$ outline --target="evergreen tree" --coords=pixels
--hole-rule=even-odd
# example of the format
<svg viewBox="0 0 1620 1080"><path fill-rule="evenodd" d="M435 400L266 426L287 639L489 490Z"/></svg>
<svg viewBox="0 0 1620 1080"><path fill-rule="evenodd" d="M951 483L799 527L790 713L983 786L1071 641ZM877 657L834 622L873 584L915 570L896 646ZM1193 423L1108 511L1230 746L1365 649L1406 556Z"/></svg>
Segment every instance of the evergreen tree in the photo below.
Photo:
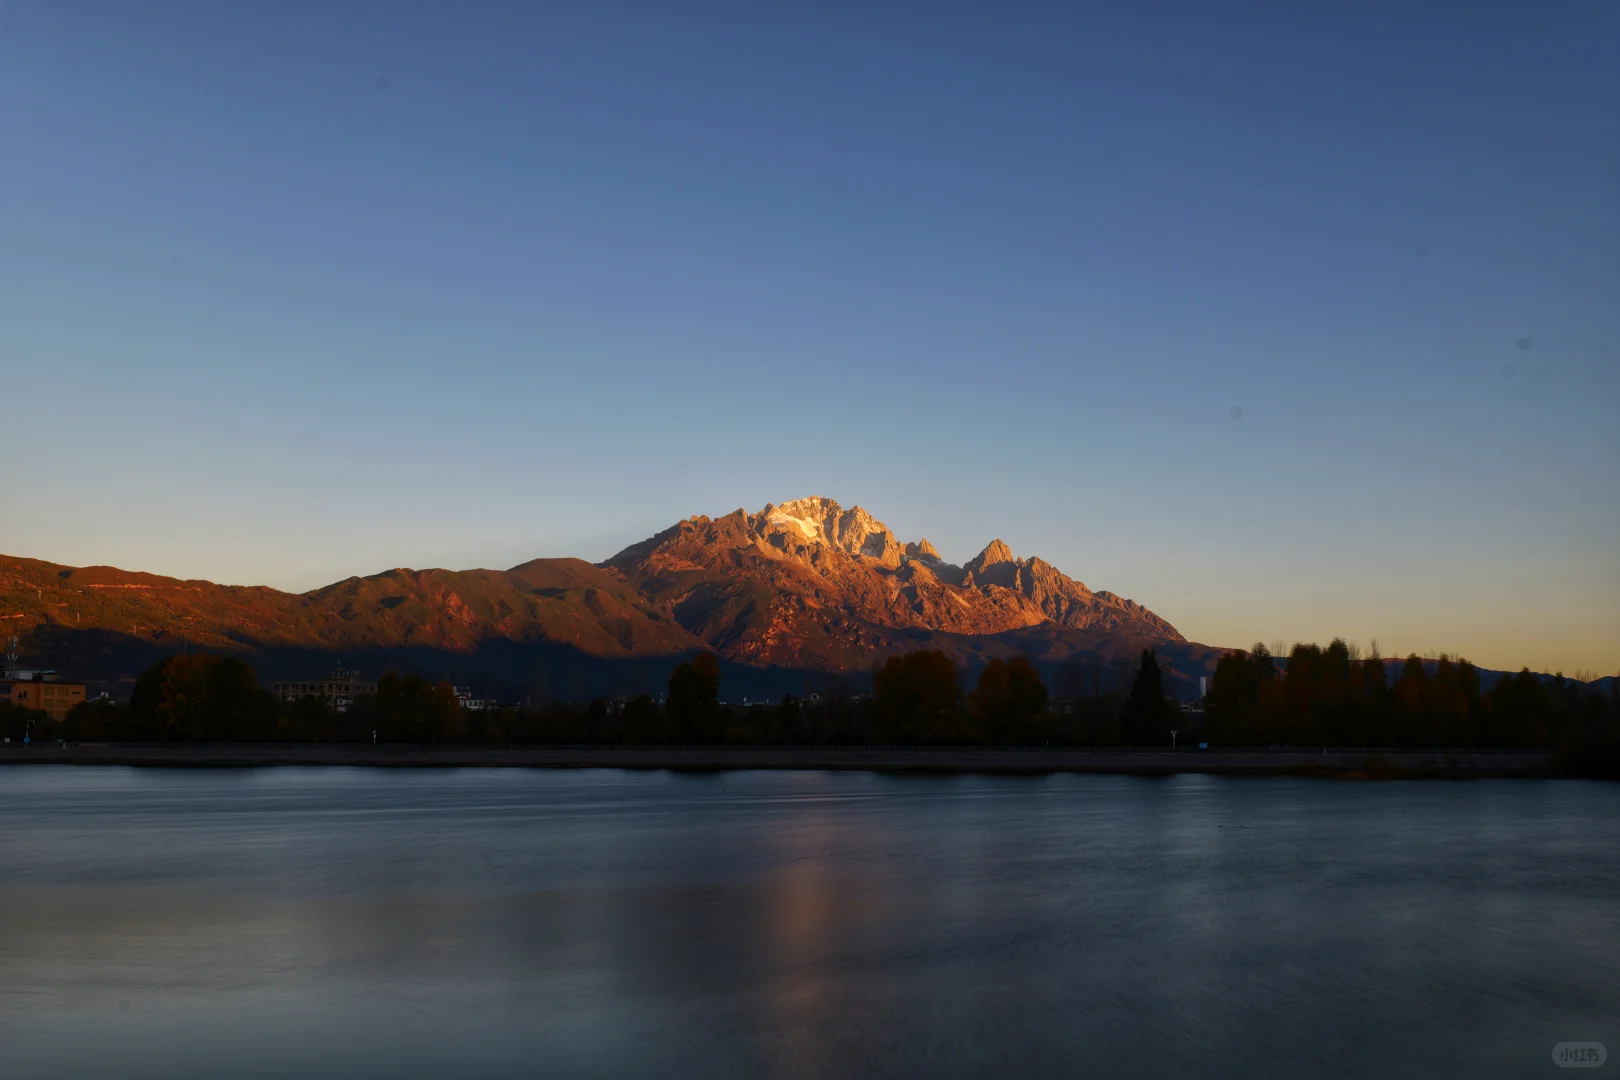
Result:
<svg viewBox="0 0 1620 1080"><path fill-rule="evenodd" d="M1143 746L1169 745L1170 713L1176 707L1166 699L1163 687L1163 676L1153 649L1145 649L1141 655L1140 666L1121 715L1121 730L1128 743Z"/></svg>

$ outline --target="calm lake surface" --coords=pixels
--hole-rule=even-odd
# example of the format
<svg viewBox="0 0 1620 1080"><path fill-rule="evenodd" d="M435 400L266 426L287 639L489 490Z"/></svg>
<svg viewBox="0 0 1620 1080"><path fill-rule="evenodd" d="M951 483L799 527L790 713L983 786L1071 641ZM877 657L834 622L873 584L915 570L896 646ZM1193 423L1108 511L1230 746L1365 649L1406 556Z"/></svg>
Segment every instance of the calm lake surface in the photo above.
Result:
<svg viewBox="0 0 1620 1080"><path fill-rule="evenodd" d="M1543 781L1367 783L1207 777L950 778L818 773L669 774L610 771L289 769L168 771L26 766L0 769L0 1077L657 1076L1558 1076L1550 1052L1557 1041L1601 1040L1620 1065L1620 785Z"/></svg>

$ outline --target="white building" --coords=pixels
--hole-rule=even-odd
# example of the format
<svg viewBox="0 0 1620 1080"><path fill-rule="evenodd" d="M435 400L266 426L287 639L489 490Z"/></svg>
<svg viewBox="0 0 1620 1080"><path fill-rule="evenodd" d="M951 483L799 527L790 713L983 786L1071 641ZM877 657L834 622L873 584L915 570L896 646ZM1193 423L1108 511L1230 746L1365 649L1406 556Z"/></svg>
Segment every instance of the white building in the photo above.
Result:
<svg viewBox="0 0 1620 1080"><path fill-rule="evenodd" d="M277 682L272 684L276 697L283 702L291 703L307 697L321 698L331 708L338 712L345 712L361 694L376 694L377 687L375 683L361 682L359 671L336 667L327 679L301 682Z"/></svg>

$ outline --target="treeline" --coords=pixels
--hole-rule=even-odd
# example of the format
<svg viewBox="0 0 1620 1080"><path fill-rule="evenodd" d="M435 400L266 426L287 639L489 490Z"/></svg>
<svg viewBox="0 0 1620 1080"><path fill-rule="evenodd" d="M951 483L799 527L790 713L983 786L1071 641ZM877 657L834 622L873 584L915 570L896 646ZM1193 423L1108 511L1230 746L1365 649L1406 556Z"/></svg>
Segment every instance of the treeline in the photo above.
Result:
<svg viewBox="0 0 1620 1080"><path fill-rule="evenodd" d="M1028 658L992 659L981 669L969 690L954 660L940 651L920 651L889 658L873 675L871 694L854 692L848 685L805 699L789 694L774 702L731 707L720 703L721 668L715 655L705 652L674 668L661 701L649 696L540 707L470 710L460 707L450 684L391 671L380 678L376 694L361 696L340 713L317 696L284 703L258 685L251 665L238 657L192 654L167 658L139 677L127 707L94 700L77 707L63 724L36 725L36 737L88 741L264 741L422 743L542 743L846 745L992 745L1167 746L1179 727L1190 737L1194 720L1165 695L1163 674L1152 651L1145 651L1134 666L1128 662L1077 664L1058 671L1059 683L1072 696L1054 703L1037 668Z"/></svg>
<svg viewBox="0 0 1620 1080"><path fill-rule="evenodd" d="M943 652L922 652L891 658L875 676L875 694L840 692L808 699L785 694L779 701L742 707L722 705L719 696L721 673L717 658L707 651L674 668L661 702L646 694L626 700L470 710L460 706L450 685L392 671L380 677L375 694L360 696L340 713L319 696L284 702L258 684L252 667L239 657L198 653L169 657L141 675L126 705L98 699L76 706L60 724L25 710L0 708L0 731L19 742L31 721L34 739L84 741L492 743L1024 744L1057 740L1059 726L1047 709L1048 692L1033 664L1025 658L990 661L968 693L961 688L961 673ZM1109 694L1098 711L1117 713L1117 697Z"/></svg>
<svg viewBox="0 0 1620 1080"><path fill-rule="evenodd" d="M943 652L922 651L889 658L873 676L873 693L836 692L808 700L786 695L777 702L738 707L721 704L719 660L707 652L675 667L661 702L646 694L627 700L476 710L461 708L450 685L392 671L381 677L375 694L362 696L340 713L316 696L285 703L258 685L251 665L237 657L193 654L168 658L141 675L127 705L92 700L75 707L60 725L24 710L0 706L0 732L18 742L31 722L34 738L79 741L259 741L263 742L968 745L1158 746L1206 742L1212 746L1496 747L1557 748L1576 772L1620 774L1620 698L1559 677L1548 682L1526 671L1503 677L1483 693L1479 672L1465 660L1444 656L1430 663L1410 656L1392 678L1377 653L1363 659L1340 639L1325 647L1297 645L1284 660L1259 645L1221 658L1202 710L1185 710L1165 695L1163 671L1151 649L1104 680L1101 664L1071 666L1056 673L1066 697L1054 703L1034 663L1023 657L990 660L967 690L961 670Z"/></svg>
<svg viewBox="0 0 1620 1080"><path fill-rule="evenodd" d="M1482 692L1479 670L1464 658L1443 655L1431 662L1409 655L1394 675L1376 649L1363 659L1340 638L1326 646L1296 644L1286 658L1275 657L1261 644L1220 659L1205 702L1209 742L1218 745L1557 748L1570 760L1590 761L1611 772L1620 753L1620 702L1613 688L1606 694L1559 675L1548 681L1526 670L1500 677L1488 692Z"/></svg>

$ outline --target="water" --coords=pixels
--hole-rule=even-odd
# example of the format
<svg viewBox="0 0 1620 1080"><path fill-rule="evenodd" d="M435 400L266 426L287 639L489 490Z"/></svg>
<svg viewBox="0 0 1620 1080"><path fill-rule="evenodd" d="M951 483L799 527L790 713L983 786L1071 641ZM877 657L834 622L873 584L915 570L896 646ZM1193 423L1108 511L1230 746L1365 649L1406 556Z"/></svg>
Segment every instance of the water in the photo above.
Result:
<svg viewBox="0 0 1620 1080"><path fill-rule="evenodd" d="M605 771L283 769L214 771L0 768L0 1077L822 1076L1506 1076L1548 1074L1554 1042L1598 1039L1620 1053L1620 785L1528 781L1368 784L1312 780L1064 776L1036 779L801 773L670 774Z"/></svg>

